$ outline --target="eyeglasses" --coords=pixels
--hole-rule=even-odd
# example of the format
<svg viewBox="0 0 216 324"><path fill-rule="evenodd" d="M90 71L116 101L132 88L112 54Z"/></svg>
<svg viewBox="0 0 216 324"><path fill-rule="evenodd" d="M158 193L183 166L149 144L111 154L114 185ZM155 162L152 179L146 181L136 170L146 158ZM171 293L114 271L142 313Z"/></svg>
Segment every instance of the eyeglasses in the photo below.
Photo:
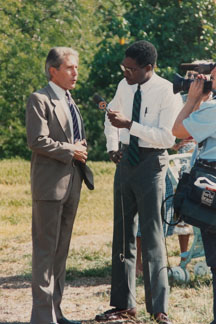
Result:
<svg viewBox="0 0 216 324"><path fill-rule="evenodd" d="M138 70L140 69L138 68L134 68L126 67L122 64L120 64L120 67L123 72L127 72L131 74L132 74Z"/></svg>

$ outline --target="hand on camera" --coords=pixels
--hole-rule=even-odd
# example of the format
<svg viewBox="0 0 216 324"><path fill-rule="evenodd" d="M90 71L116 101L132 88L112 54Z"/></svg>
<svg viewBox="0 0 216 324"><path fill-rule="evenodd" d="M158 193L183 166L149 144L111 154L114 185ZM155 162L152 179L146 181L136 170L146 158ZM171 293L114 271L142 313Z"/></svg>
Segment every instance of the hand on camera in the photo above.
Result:
<svg viewBox="0 0 216 324"><path fill-rule="evenodd" d="M204 85L204 80L203 75L199 75L191 84L189 89L188 96L188 100L191 100L195 102L193 103L197 103L196 104L201 102L204 96L206 96L206 92L204 95L203 91Z"/></svg>

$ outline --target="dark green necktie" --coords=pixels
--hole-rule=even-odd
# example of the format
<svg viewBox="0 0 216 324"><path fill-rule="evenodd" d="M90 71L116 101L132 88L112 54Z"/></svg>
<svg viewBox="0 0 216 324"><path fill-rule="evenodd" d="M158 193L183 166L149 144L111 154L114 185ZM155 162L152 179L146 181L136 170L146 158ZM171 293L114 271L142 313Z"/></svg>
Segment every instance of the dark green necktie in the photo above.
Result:
<svg viewBox="0 0 216 324"><path fill-rule="evenodd" d="M128 147L128 159L130 163L132 166L136 166L139 163L140 159L139 155L138 138L137 136L130 135L130 143ZM132 121L139 122L140 113L141 101L141 95L140 86L139 84L136 92L135 92L133 104L132 119Z"/></svg>

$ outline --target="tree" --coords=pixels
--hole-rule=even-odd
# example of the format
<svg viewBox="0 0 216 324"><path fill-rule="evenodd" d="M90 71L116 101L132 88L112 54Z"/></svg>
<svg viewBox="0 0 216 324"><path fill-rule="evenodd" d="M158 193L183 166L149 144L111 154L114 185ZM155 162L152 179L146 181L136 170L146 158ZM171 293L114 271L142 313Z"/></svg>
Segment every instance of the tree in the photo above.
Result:
<svg viewBox="0 0 216 324"><path fill-rule="evenodd" d="M123 76L119 68L119 65L123 59L125 48L134 41L144 39L153 43L156 47L158 51L158 62L157 73L166 78L172 81L174 72L181 72L179 67L182 62L190 62L196 59L211 59L216 60L216 34L214 26L216 15L216 5L214 0L187 1L149 0L117 0L111 6L102 2L100 6L100 14L104 23L98 30L103 40L98 43L97 51L92 62L88 82L88 90L84 89L89 108L85 113L85 117L89 122L88 132L88 137L93 146L89 156L93 159L103 159L108 157L105 151L105 139L103 135L103 128L104 115L99 111L95 111L94 105L89 99L92 94L96 91L109 101L115 93L116 86Z"/></svg>
<svg viewBox="0 0 216 324"><path fill-rule="evenodd" d="M214 26L216 15L216 5L214 0L172 0L75 0L12 0L8 1L0 0L0 103L0 158L9 157L18 155L27 158L31 156L26 144L25 125L25 108L27 99L30 93L46 84L44 73L44 62L49 49L54 46L72 46L80 52L80 74L76 89L73 93L84 117L89 147L89 158L93 160L101 160L108 159L105 146L104 127L104 113L98 110L93 102L92 97L96 91L108 101L113 97L117 84L123 76L119 66L124 56L124 52L128 45L137 40L144 39L153 43L158 51L158 63L157 72L172 81L174 72L181 72L179 66L183 62L190 62L196 59L216 59L216 34Z"/></svg>
<svg viewBox="0 0 216 324"><path fill-rule="evenodd" d="M30 93L45 85L46 81L44 73L44 67L45 59L50 48L54 46L71 46L79 50L80 56L80 60L85 62L81 65L80 74L80 80L87 78L88 74L86 67L93 55L93 46L94 48L92 32L95 18L92 14L94 6L95 0L45 0L16 0L4 1L0 0L0 18L1 22L0 33L0 130L0 158L15 156L30 157L30 152L27 148L25 130L25 108L27 99ZM78 84L78 89L83 82ZM86 52L91 54L86 56Z"/></svg>

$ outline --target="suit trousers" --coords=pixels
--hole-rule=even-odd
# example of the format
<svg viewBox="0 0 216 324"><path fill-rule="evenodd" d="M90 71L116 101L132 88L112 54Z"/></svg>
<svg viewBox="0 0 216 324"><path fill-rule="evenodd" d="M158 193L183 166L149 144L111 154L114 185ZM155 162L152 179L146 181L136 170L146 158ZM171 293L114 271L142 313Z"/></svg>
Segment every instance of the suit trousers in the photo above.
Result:
<svg viewBox="0 0 216 324"><path fill-rule="evenodd" d="M33 244L32 267L32 288L33 302L31 318L31 324L48 324L51 322L55 322L63 316L60 306L64 288L66 263L74 221L80 198L80 194L82 182L82 178L79 168L75 166L72 172L70 182L66 193L63 199L58 201L33 201L32 224L32 238Z"/></svg>
<svg viewBox="0 0 216 324"><path fill-rule="evenodd" d="M136 214L138 211L141 233L143 268L145 292L145 298L147 311L152 314L163 312L167 313L168 299L169 289L166 262L165 244L162 225L161 212L161 207L165 189L165 178L168 162L168 158L167 151L161 150L149 150L144 148L140 148L140 163L136 166L131 166L128 161L127 156L127 149L124 148L123 156L116 170L114 182L114 226L112 256L112 269L111 298L110 305L123 309L132 308L136 306L136 239L138 218ZM125 257L122 261L121 253Z"/></svg>

